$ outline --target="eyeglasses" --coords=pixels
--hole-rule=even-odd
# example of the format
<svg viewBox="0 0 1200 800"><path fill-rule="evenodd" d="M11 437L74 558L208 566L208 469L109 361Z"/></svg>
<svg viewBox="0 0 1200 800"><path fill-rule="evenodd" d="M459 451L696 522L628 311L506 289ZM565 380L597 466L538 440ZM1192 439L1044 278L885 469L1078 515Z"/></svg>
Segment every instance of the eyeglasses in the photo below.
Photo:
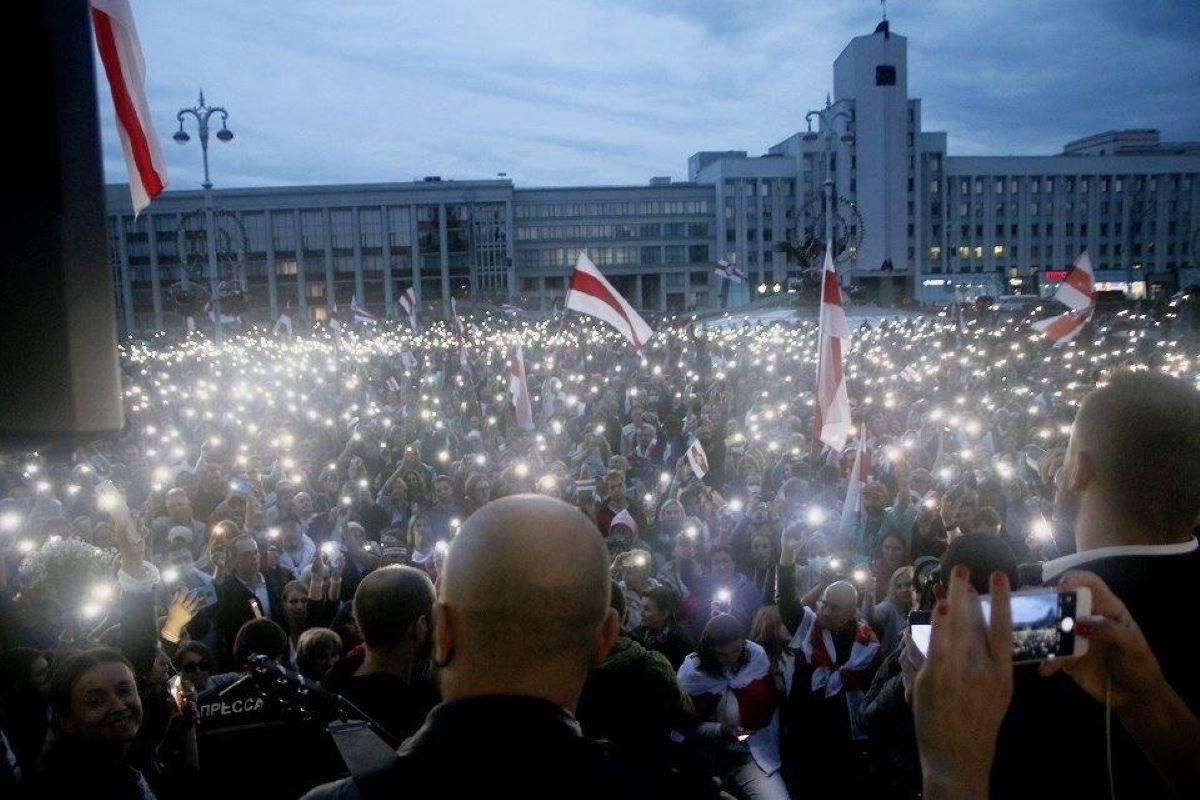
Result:
<svg viewBox="0 0 1200 800"><path fill-rule="evenodd" d="M213 666L212 662L206 661L192 661L180 665L180 671L187 673L192 673L202 671L211 671Z"/></svg>

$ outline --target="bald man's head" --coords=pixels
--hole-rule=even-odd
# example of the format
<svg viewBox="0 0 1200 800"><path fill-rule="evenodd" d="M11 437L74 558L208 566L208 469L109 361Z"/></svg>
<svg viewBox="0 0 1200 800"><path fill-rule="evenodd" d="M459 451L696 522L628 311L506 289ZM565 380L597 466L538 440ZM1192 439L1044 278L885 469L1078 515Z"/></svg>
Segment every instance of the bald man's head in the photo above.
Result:
<svg viewBox="0 0 1200 800"><path fill-rule="evenodd" d="M1103 496L1106 508L1128 523L1152 533L1161 544L1189 538L1200 509L1200 392L1187 382L1155 371L1120 372L1084 399L1076 417L1056 497L1057 509L1069 518L1074 513L1085 491L1092 490ZM1087 531L1076 531L1079 549L1088 549Z"/></svg>
<svg viewBox="0 0 1200 800"><path fill-rule="evenodd" d="M846 581L838 581L828 586L823 593L818 613L818 620L822 626L829 630L834 631L844 630L854 625L856 621L856 612L858 601L858 593L854 585Z"/></svg>
<svg viewBox="0 0 1200 800"><path fill-rule="evenodd" d="M522 494L491 502L470 516L452 542L440 577L434 654L446 677L488 673L488 691L504 691L499 682L510 676L514 680L548 666L562 666L581 684L589 666L604 655L616 634L615 616L609 608L610 590L606 548L595 525L574 507L544 495Z"/></svg>

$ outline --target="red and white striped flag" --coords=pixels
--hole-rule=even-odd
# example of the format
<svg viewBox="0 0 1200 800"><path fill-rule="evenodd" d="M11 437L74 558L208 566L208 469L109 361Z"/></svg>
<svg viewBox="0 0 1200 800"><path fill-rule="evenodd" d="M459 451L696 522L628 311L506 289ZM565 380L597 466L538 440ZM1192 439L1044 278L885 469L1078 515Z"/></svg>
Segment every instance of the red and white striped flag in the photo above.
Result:
<svg viewBox="0 0 1200 800"><path fill-rule="evenodd" d="M350 306L353 322L362 324L376 321L376 317L366 310L364 306L360 305L356 295L352 297Z"/></svg>
<svg viewBox="0 0 1200 800"><path fill-rule="evenodd" d="M869 480L870 462L870 454L866 447L866 431L860 429L853 466L851 470L842 512L842 518L843 522L853 519L853 515L857 515L860 510L862 493Z"/></svg>
<svg viewBox="0 0 1200 800"><path fill-rule="evenodd" d="M618 330L636 348L641 349L653 335L652 329L633 308L614 288L605 278L584 252L580 252L574 269L565 307L596 318L607 323Z"/></svg>
<svg viewBox="0 0 1200 800"><path fill-rule="evenodd" d="M516 344L508 364L510 374L509 389L514 407L517 425L521 428L528 430L533 430L534 426L530 397L528 390L524 363L522 345Z"/></svg>
<svg viewBox="0 0 1200 800"><path fill-rule="evenodd" d="M419 332L418 328L417 307L414 289L410 287L402 293L399 299L400 304L404 309L408 316L411 330L415 334Z"/></svg>
<svg viewBox="0 0 1200 800"><path fill-rule="evenodd" d="M276 335L281 329L285 330L289 338L293 335L293 324L291 316L290 301L279 315L272 332Z"/></svg>
<svg viewBox="0 0 1200 800"><path fill-rule="evenodd" d="M452 318L458 345L459 359L460 367L464 370L469 370L469 362L465 342L465 337L462 323L457 313L455 300L452 296L451 303Z"/></svg>
<svg viewBox="0 0 1200 800"><path fill-rule="evenodd" d="M136 217L168 183L165 161L149 110L145 90L145 66L129 0L90 0L95 39L110 87L115 109L117 125L127 165L133 209Z"/></svg>
<svg viewBox="0 0 1200 800"><path fill-rule="evenodd" d="M710 468L706 454L699 439L697 437L687 449L686 454L689 464L697 478L702 480L708 473Z"/></svg>
<svg viewBox="0 0 1200 800"><path fill-rule="evenodd" d="M822 294L818 332L818 368L816 394L814 409L814 438L839 451L844 447L850 429L850 409L843 368L843 341L850 337L841 298L837 275L832 261L831 246L827 246L824 265Z"/></svg>
<svg viewBox="0 0 1200 800"><path fill-rule="evenodd" d="M1068 342L1078 334L1094 313L1095 304L1094 274L1089 255L1084 251L1077 258L1073 266L1053 297L1071 310L1057 316L1033 322L1032 326L1053 340L1056 344Z"/></svg>
<svg viewBox="0 0 1200 800"><path fill-rule="evenodd" d="M745 272L734 264L722 259L717 264L714 269L715 274L737 283L741 283L745 281Z"/></svg>

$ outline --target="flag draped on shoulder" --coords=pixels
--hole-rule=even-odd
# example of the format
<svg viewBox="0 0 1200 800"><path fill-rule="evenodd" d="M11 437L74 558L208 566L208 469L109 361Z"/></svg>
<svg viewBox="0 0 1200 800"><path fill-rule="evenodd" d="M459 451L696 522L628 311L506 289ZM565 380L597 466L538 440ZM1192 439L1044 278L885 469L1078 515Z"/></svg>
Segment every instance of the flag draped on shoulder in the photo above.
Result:
<svg viewBox="0 0 1200 800"><path fill-rule="evenodd" d="M814 414L814 439L840 451L849 436L850 420L850 409L843 365L843 344L850 336L841 300L840 289L832 258L831 246L827 246L823 274L822 294L818 330L818 368Z"/></svg>
<svg viewBox="0 0 1200 800"><path fill-rule="evenodd" d="M1068 311L1054 317L1036 321L1031 325L1058 344L1068 342L1076 336L1091 318L1095 309L1094 273L1089 255L1084 251L1079 256L1056 292L1054 298L1068 307Z"/></svg>
<svg viewBox="0 0 1200 800"><path fill-rule="evenodd" d="M652 329L633 308L614 288L601 273L584 252L581 252L575 265L566 302L566 308L594 317L614 327L636 348L641 349L653 335Z"/></svg>
<svg viewBox="0 0 1200 800"><path fill-rule="evenodd" d="M399 299L400 304L408 316L411 330L415 334L419 332L419 325L417 315L417 306L414 289L410 287L402 293Z"/></svg>
<svg viewBox="0 0 1200 800"><path fill-rule="evenodd" d="M129 0L90 0L94 34L99 54L110 86L118 130L126 161L133 209L136 217L164 189L168 182L165 161L148 106L145 89L145 66Z"/></svg>
<svg viewBox="0 0 1200 800"><path fill-rule="evenodd" d="M352 314L353 322L360 324L370 323L376 321L376 317L366 310L364 306L360 304L356 295L352 297L350 308Z"/></svg>
<svg viewBox="0 0 1200 800"><path fill-rule="evenodd" d="M518 343L514 347L509 363L509 388L515 412L516 420L518 427L531 431L534 427L533 417L524 364L522 346Z"/></svg>

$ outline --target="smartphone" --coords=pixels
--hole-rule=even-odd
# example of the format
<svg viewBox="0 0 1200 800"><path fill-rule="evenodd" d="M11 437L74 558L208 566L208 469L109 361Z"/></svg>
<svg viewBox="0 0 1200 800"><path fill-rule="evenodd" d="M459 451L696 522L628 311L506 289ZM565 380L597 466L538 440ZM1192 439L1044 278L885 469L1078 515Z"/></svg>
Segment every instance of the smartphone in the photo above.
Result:
<svg viewBox="0 0 1200 800"><path fill-rule="evenodd" d="M1013 664L1029 664L1059 658L1082 656L1088 651L1088 640L1074 633L1076 618L1091 616L1091 591L1085 586L1071 592L1060 592L1052 588L1013 592L1011 604L1013 621ZM928 655L929 643L931 638L930 611L917 611L909 614L910 637L924 655ZM990 620L990 599L987 595L980 597L985 620Z"/></svg>

